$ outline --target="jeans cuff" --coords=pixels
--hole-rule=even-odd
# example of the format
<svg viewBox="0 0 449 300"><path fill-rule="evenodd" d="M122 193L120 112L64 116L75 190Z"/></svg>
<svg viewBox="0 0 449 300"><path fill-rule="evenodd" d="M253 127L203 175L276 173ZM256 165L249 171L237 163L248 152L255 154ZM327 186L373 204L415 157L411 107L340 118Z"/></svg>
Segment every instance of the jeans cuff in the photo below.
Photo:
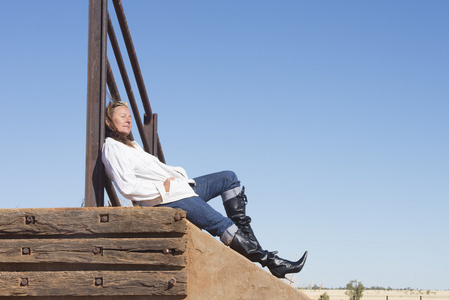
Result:
<svg viewBox="0 0 449 300"><path fill-rule="evenodd" d="M232 189L226 191L221 194L221 195L223 202L227 201L228 200L236 197L241 191L241 187L239 186Z"/></svg>
<svg viewBox="0 0 449 300"><path fill-rule="evenodd" d="M233 224L221 235L220 239L225 245L229 245L236 232L238 231L238 227L234 224Z"/></svg>

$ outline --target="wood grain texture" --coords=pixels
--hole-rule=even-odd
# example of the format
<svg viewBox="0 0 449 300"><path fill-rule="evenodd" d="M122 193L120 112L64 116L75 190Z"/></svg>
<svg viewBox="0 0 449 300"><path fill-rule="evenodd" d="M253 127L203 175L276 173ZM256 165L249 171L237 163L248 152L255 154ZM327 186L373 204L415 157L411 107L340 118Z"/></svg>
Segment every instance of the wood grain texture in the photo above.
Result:
<svg viewBox="0 0 449 300"><path fill-rule="evenodd" d="M0 272L0 296L115 296L126 295L130 296L139 295L171 296L169 295L187 296L187 271L170 271L164 272L142 271L127 272L121 271L87 271L63 272Z"/></svg>
<svg viewBox="0 0 449 300"><path fill-rule="evenodd" d="M131 264L135 264L174 267L172 266L184 267L186 264L185 257L181 254L185 253L187 240L183 238L125 238L121 239L117 238L94 238L90 239L6 239L0 240L0 263L59 263L70 264L85 263L118 265Z"/></svg>
<svg viewBox="0 0 449 300"><path fill-rule="evenodd" d="M141 297L155 299L184 299L187 294L187 277L185 252L187 247L187 224L185 211L169 208L156 208L103 207L95 208L4 209L0 210L0 297L35 297L39 298L60 297L79 297L83 298L102 297L120 298Z"/></svg>
<svg viewBox="0 0 449 300"><path fill-rule="evenodd" d="M22 209L0 210L0 237L23 235L80 235L117 234L158 233L178 233L182 234L186 232L185 211L178 209L167 208L113 207L100 208L80 208L40 209ZM106 218L107 222L102 222L102 218ZM33 221L27 223L27 218Z"/></svg>

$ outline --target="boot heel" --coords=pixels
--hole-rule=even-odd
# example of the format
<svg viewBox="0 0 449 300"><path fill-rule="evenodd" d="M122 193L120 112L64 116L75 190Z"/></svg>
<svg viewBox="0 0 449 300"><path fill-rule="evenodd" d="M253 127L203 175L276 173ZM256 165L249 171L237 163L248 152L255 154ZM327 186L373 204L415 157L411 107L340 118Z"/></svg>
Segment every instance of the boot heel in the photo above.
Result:
<svg viewBox="0 0 449 300"><path fill-rule="evenodd" d="M303 255L298 261L294 262L289 261L278 257L279 256L275 256L268 262L267 266L271 273L275 276L279 278L285 278L285 275L291 273L299 273L303 268L306 261L308 252L306 251Z"/></svg>

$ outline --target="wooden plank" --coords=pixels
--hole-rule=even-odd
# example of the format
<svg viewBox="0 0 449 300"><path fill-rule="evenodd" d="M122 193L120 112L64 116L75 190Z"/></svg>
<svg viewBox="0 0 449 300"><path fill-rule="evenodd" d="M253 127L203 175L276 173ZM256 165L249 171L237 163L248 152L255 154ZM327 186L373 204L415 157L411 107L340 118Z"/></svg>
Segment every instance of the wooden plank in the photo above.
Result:
<svg viewBox="0 0 449 300"><path fill-rule="evenodd" d="M0 296L105 296L124 295L133 296L137 295L158 296L187 296L187 271L168 271L164 272L154 271L134 271L130 272L122 271L86 271L68 272L62 271L60 272L0 272Z"/></svg>
<svg viewBox="0 0 449 300"><path fill-rule="evenodd" d="M125 234L148 233L168 233L183 234L186 232L185 211L179 209L165 208L115 207L110 207L106 208L87 208L31 209L4 209L0 210L0 236L35 235L93 235L118 233Z"/></svg>
<svg viewBox="0 0 449 300"><path fill-rule="evenodd" d="M153 238L149 239L139 238L125 238L121 239L113 238L95 238L93 239L4 239L0 241L0 263L61 263L68 264L85 263L117 265L129 264L134 265L146 265L172 267L185 267L186 263L186 259L182 254L186 251L187 238ZM6 270L2 266L0 270Z"/></svg>

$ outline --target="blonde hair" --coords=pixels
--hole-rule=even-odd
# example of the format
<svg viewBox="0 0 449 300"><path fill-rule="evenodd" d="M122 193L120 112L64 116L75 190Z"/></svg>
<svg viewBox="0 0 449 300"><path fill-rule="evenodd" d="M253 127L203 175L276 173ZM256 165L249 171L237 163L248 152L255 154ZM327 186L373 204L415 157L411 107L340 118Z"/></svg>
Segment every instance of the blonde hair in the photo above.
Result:
<svg viewBox="0 0 449 300"><path fill-rule="evenodd" d="M124 102L120 101L113 101L107 106L105 114L105 122L106 128L105 133L106 137L110 137L118 141L123 143L128 146L133 147L134 147L132 141L131 133L127 136L126 137L118 133L117 129L114 124L113 122L113 118L116 108L122 106L128 108L128 104Z"/></svg>

